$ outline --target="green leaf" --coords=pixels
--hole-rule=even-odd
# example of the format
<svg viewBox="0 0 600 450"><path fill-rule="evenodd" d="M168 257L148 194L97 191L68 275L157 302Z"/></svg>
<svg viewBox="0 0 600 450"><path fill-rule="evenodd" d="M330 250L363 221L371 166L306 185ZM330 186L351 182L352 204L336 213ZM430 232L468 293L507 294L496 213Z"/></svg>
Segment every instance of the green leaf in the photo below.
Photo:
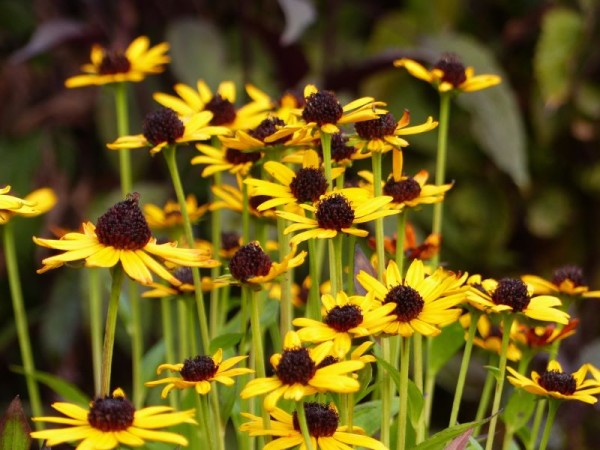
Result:
<svg viewBox="0 0 600 450"><path fill-rule="evenodd" d="M575 66L575 59L583 39L584 26L582 16L572 10L564 8L553 8L547 12L542 21L541 32L534 57L534 71L540 87L541 93L547 107L554 109L564 104L570 93L570 83Z"/></svg>
<svg viewBox="0 0 600 450"><path fill-rule="evenodd" d="M54 392L58 394L67 401L73 403L87 406L91 399L74 385L58 377L45 372L37 371L31 374L34 379L50 387ZM24 369L19 366L10 366L11 371L25 375Z"/></svg>
<svg viewBox="0 0 600 450"><path fill-rule="evenodd" d="M142 359L142 377L143 381L156 379L156 370L159 365L164 362L165 354L165 344L163 339L161 339L148 350L144 355ZM145 400L148 390L144 387L143 392L142 402ZM171 361L167 361L170 363L175 363Z"/></svg>
<svg viewBox="0 0 600 450"><path fill-rule="evenodd" d="M399 388L400 390L400 372L394 367L389 363L383 359L377 356L376 355L378 365L383 366L383 367L394 382L398 390Z"/></svg>
<svg viewBox="0 0 600 450"><path fill-rule="evenodd" d="M357 405L354 409L353 423L358 426L364 429L367 436L373 436L381 427L381 400L374 400ZM391 411L392 417L398 413L399 403L398 397L394 397L391 406Z"/></svg>
<svg viewBox="0 0 600 450"><path fill-rule="evenodd" d="M243 337L243 333L229 333L218 336L211 341L210 346L210 353L212 354L216 352L220 348L224 350L231 348L238 344Z"/></svg>
<svg viewBox="0 0 600 450"><path fill-rule="evenodd" d="M424 400L422 392L418 389L416 385L413 381L409 379L408 382L408 414L410 422L414 429L416 430L419 423L420 418L423 412Z"/></svg>
<svg viewBox="0 0 600 450"><path fill-rule="evenodd" d="M429 358L429 369L434 373L439 372L446 364L463 346L465 342L465 332L462 326L457 322L442 329L442 333L438 336L432 339L431 348L431 352Z"/></svg>
<svg viewBox="0 0 600 450"><path fill-rule="evenodd" d="M461 424L447 428L435 434L415 447L414 450L437 450L444 448L444 444L450 440L459 436L471 429L479 425L487 422L490 418L487 418L480 421L475 421Z"/></svg>
<svg viewBox="0 0 600 450"><path fill-rule="evenodd" d="M17 396L12 401L8 407L5 414L0 420L0 450L26 450L30 448L32 439L29 434L31 430L24 413L19 397Z"/></svg>

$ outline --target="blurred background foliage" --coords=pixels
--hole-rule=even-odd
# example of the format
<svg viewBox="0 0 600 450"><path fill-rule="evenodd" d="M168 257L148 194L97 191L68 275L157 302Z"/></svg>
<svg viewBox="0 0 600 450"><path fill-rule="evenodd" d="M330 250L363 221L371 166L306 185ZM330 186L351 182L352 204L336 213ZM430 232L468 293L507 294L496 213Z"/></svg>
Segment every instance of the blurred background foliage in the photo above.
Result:
<svg viewBox="0 0 600 450"><path fill-rule="evenodd" d="M19 221L18 231L21 272L39 369L59 376L92 393L85 315L85 282L78 271L64 270L36 276L44 251L33 246L30 235L50 235L52 227L75 228L84 220L94 220L119 197L116 157L104 145L116 137L111 93L93 88L67 90L62 83L88 61L90 45L95 42L124 47L137 35L148 34L153 43L170 42L172 62L166 72L130 88L132 133L139 132L143 116L156 107L150 95L156 91L171 92L174 82L193 84L201 77L214 89L221 80L235 80L241 102L243 83L251 82L276 98L284 90L313 82L321 88L335 90L343 100L367 94L385 102L397 118L408 108L415 124L438 114L438 94L428 85L391 66L397 57L411 57L432 66L443 52L455 52L478 72L502 75L502 86L460 96L451 113L448 178L456 183L446 200L443 259L449 267L493 277L531 273L549 277L554 269L570 262L583 267L590 287L600 289L600 23L600 6L596 0L563 1L551 0L407 0L403 1L351 0L164 1L150 0L1 0L0 9L0 184L10 184L21 196L40 186L51 186L58 194L60 203L41 219ZM23 379L12 368L20 363L5 271L0 257L0 406L6 405L16 394L25 392ZM592 299L575 306L582 323L578 334L567 342L567 368L576 367L584 359L600 367L600 308ZM137 190L144 193L144 201L160 203L172 196L164 165L141 150L133 152ZM600 448L600 438L592 430L599 425L598 409L570 405L559 412L571 448ZM423 168L433 171L436 136L430 133L412 137L405 152L406 172L412 174ZM179 152L187 188L206 202L208 185L188 163L192 149ZM410 216L423 236L429 232L431 211L427 209ZM155 338L151 317L147 317L147 339ZM119 347L125 365L129 345ZM126 333L127 315L123 315L122 333ZM45 389L45 398L54 399L53 391ZM160 360L158 351L148 357Z"/></svg>

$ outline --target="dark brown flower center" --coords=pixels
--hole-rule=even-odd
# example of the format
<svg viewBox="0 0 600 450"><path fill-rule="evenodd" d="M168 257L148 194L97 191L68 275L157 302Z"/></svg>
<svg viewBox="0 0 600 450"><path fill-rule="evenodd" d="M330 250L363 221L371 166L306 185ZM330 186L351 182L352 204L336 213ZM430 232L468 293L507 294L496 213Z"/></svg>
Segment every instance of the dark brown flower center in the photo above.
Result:
<svg viewBox="0 0 600 450"><path fill-rule="evenodd" d="M582 286L586 286L586 281L581 268L575 265L566 265L556 270L553 274L552 279L552 283L558 286L564 281L571 281L575 287Z"/></svg>
<svg viewBox="0 0 600 450"><path fill-rule="evenodd" d="M353 208L347 198L341 194L333 194L319 201L315 215L320 228L329 229L333 229L339 231L344 228L350 228L354 220L355 216Z"/></svg>
<svg viewBox="0 0 600 450"><path fill-rule="evenodd" d="M554 370L550 370L541 374L538 381L539 385L548 391L558 392L564 395L571 395L575 392L577 387L575 378L570 374Z"/></svg>
<svg viewBox="0 0 600 450"><path fill-rule="evenodd" d="M221 245L222 249L227 251L235 249L240 247L240 237L239 233L231 231L233 232L221 232Z"/></svg>
<svg viewBox="0 0 600 450"><path fill-rule="evenodd" d="M331 135L331 157L332 161L339 162L350 159L356 151L356 147L346 145L349 139L344 133L340 132ZM322 160L323 156L322 146L320 140L316 143L317 147L317 153Z"/></svg>
<svg viewBox="0 0 600 450"><path fill-rule="evenodd" d="M345 332L360 325L363 320L362 310L359 306L351 304L340 306L336 306L329 311L324 319L325 324L339 332Z"/></svg>
<svg viewBox="0 0 600 450"><path fill-rule="evenodd" d="M499 281L497 286L491 297L494 303L498 305L506 305L511 307L516 312L522 312L528 305L531 298L528 292L527 286L521 279L505 278Z"/></svg>
<svg viewBox="0 0 600 450"><path fill-rule="evenodd" d="M171 144L175 143L178 138L182 137L185 131L185 127L183 123L172 109L168 108L162 108L148 114L145 118L143 126L143 136L154 146L164 142Z"/></svg>
<svg viewBox="0 0 600 450"><path fill-rule="evenodd" d="M185 381L197 382L207 380L213 377L216 373L218 369L218 365L215 364L213 359L209 356L199 355L191 359L186 359L180 373L182 377Z"/></svg>
<svg viewBox="0 0 600 450"><path fill-rule="evenodd" d="M333 356L329 355L328 354L315 368L319 369L339 362L339 359Z"/></svg>
<svg viewBox="0 0 600 450"><path fill-rule="evenodd" d="M272 118L268 118L263 120L255 129L250 131L249 135L261 141L275 133L279 128L285 126L285 122L278 118L274 117ZM288 138L283 138L273 142L265 143L265 145L276 145L284 142Z"/></svg>
<svg viewBox="0 0 600 450"><path fill-rule="evenodd" d="M214 114L210 124L217 126L230 124L234 122L237 114L234 105L228 100L224 98L219 94L215 94L211 100L205 105L205 109L210 111Z"/></svg>
<svg viewBox="0 0 600 450"><path fill-rule="evenodd" d="M465 67L455 54L446 54L438 61L434 67L443 71L442 81L450 83L453 87L457 88L466 81Z"/></svg>
<svg viewBox="0 0 600 450"><path fill-rule="evenodd" d="M241 247L233 256L229 264L229 268L232 276L239 281L245 282L250 278L258 276L264 276L268 274L272 266L272 262L270 258L262 249L259 244L254 241Z"/></svg>
<svg viewBox="0 0 600 450"><path fill-rule="evenodd" d="M258 207L263 203L267 201L272 199L273 197L265 195L260 195L256 196L251 196L249 199L249 205L253 211L258 211ZM272 209L274 208L269 208Z"/></svg>
<svg viewBox="0 0 600 450"><path fill-rule="evenodd" d="M333 92L329 91L319 91L310 95L305 99L306 103L302 115L303 119L307 122L316 122L319 127L325 124L336 124L343 114L343 109Z"/></svg>
<svg viewBox="0 0 600 450"><path fill-rule="evenodd" d="M357 133L362 139L370 140L373 139L380 139L386 136L393 136L397 126L394 116L389 112L376 119L358 122L354 126Z"/></svg>
<svg viewBox="0 0 600 450"><path fill-rule="evenodd" d="M261 158L261 152L243 152L238 150L227 148L225 152L225 160L230 163L234 165L243 165L247 163L254 163Z"/></svg>
<svg viewBox="0 0 600 450"><path fill-rule="evenodd" d="M397 320L401 322L409 322L414 319L417 318L422 311L424 306L424 301L419 292L409 286L401 285L397 285L388 291L383 302L385 304L392 302L396 303L396 307L392 313L397 315Z"/></svg>
<svg viewBox="0 0 600 450"><path fill-rule="evenodd" d="M96 225L96 232L99 242L104 245L113 247L117 249L130 250L136 250L144 248L151 237L151 231L141 210L138 205L139 197L138 192L127 196L125 200L117 203L99 218Z"/></svg>
<svg viewBox="0 0 600 450"><path fill-rule="evenodd" d="M116 51L105 50L103 57L98 70L100 74L105 75L113 75L119 73L128 73L132 65L128 59L122 52Z"/></svg>
<svg viewBox="0 0 600 450"><path fill-rule="evenodd" d="M310 357L308 350L305 348L297 348L293 349L285 349L282 354L279 364L275 370L277 377L285 384L291 385L295 383L299 383L303 385L307 385L314 375L317 369L315 363Z"/></svg>
<svg viewBox="0 0 600 450"><path fill-rule="evenodd" d="M411 177L408 177L400 181L395 181L393 177L390 177L386 182L383 188L383 194L393 197L393 202L400 203L413 200L419 197L421 191L421 187L419 183Z"/></svg>
<svg viewBox="0 0 600 450"><path fill-rule="evenodd" d="M180 267L174 271L173 276L183 284L192 285L194 284L192 272L192 269L189 267Z"/></svg>
<svg viewBox="0 0 600 450"><path fill-rule="evenodd" d="M305 402L304 405L306 420L309 433L312 437L330 437L335 433L339 424L339 416L336 410L332 407L328 405L312 402ZM293 426L296 431L301 431L296 411L293 412Z"/></svg>
<svg viewBox="0 0 600 450"><path fill-rule="evenodd" d="M90 426L103 432L114 432L126 430L133 424L135 409L131 403L124 397L119 397L108 396L94 400L89 410L87 419Z"/></svg>
<svg viewBox="0 0 600 450"><path fill-rule="evenodd" d="M289 187L292 193L296 198L299 203L311 202L315 202L326 192L328 185L326 178L320 169L314 168L302 168L297 171L295 176L292 180Z"/></svg>

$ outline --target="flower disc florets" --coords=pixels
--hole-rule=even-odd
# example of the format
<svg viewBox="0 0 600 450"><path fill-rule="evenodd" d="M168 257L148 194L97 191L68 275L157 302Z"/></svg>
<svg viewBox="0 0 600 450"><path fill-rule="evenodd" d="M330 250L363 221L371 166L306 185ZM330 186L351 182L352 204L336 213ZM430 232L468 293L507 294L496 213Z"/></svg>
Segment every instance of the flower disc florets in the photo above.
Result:
<svg viewBox="0 0 600 450"><path fill-rule="evenodd" d="M251 196L248 201L249 203L250 208L255 211L258 211L258 207L263 203L267 201L272 199L273 197L265 195L258 195L256 196Z"/></svg>
<svg viewBox="0 0 600 450"><path fill-rule="evenodd" d="M585 286L586 282L583 274L583 270L579 267L574 265L566 265L556 270L553 274L552 279L552 283L558 286L563 282L568 280L572 282L575 287L581 286Z"/></svg>
<svg viewBox="0 0 600 450"><path fill-rule="evenodd" d="M308 430L310 435L313 437L330 437L335 433L339 424L339 416L336 410L331 406L313 402L305 402L304 406ZM295 430L301 431L296 411L293 412L293 425Z"/></svg>
<svg viewBox="0 0 600 450"><path fill-rule="evenodd" d="M186 381L196 382L210 379L216 374L218 367L210 356L199 355L192 359L186 359L183 366L180 371L182 378Z"/></svg>
<svg viewBox="0 0 600 450"><path fill-rule="evenodd" d="M115 51L105 51L105 52L99 67L99 73L103 75L111 75L119 73L128 73L131 67L131 63L127 57L121 52Z"/></svg>
<svg viewBox="0 0 600 450"><path fill-rule="evenodd" d="M281 358L277 367L275 370L278 378L285 384L291 385L295 383L299 383L303 385L307 385L314 375L316 371L316 367L315 363L311 358L307 349L305 348L298 348L294 349L287 349L283 351Z"/></svg>
<svg viewBox="0 0 600 450"><path fill-rule="evenodd" d="M548 391L558 392L564 395L571 395L575 392L577 387L575 378L570 374L561 372L554 370L550 370L541 374L539 379L538 384Z"/></svg>
<svg viewBox="0 0 600 450"><path fill-rule="evenodd" d="M262 141L266 138L275 133L279 129L277 128L285 126L285 122L277 117L269 118L263 120L255 129L251 130L248 134L256 139ZM269 142L268 145L274 145L282 143L287 139L283 138L273 142Z"/></svg>
<svg viewBox="0 0 600 450"><path fill-rule="evenodd" d="M447 82L456 88L465 82L467 78L465 71L465 67L455 54L448 54L443 56L436 64L433 68L440 69L443 73L442 82Z"/></svg>
<svg viewBox="0 0 600 450"><path fill-rule="evenodd" d="M369 140L374 139L380 139L386 136L393 136L397 126L397 122L392 114L388 112L388 113L381 115L379 118L370 120L362 121L355 124L355 129L358 135L363 139Z"/></svg>
<svg viewBox="0 0 600 450"><path fill-rule="evenodd" d="M339 162L346 160L351 158L354 153L356 153L356 148L350 144L350 146L346 145L349 139L348 137L341 132L331 135L331 157L332 161ZM319 141L318 148L318 153L321 158L323 157L321 144Z"/></svg>
<svg viewBox="0 0 600 450"><path fill-rule="evenodd" d="M511 307L516 312L521 312L528 306L531 299L530 294L529 296L527 285L519 279L506 278L499 281L497 286L491 296L493 302L498 305L506 305Z"/></svg>
<svg viewBox="0 0 600 450"><path fill-rule="evenodd" d="M142 248L147 244L151 237L151 231L143 214L138 204L139 196L138 192L127 196L126 200L117 203L98 219L96 227L96 232L99 243L119 249L128 250L137 250Z"/></svg>
<svg viewBox="0 0 600 450"><path fill-rule="evenodd" d="M326 229L333 229L339 231L345 228L349 228L353 223L355 216L354 211L350 203L346 197L340 194L333 194L319 201L315 215L319 227Z"/></svg>
<svg viewBox="0 0 600 450"><path fill-rule="evenodd" d="M238 150L227 148L225 152L225 160L232 164L237 165L242 165L248 163L253 163L257 161L261 158L261 152L243 152Z"/></svg>
<svg viewBox="0 0 600 450"><path fill-rule="evenodd" d="M268 274L272 266L272 262L270 258L257 243L252 242L243 246L235 253L230 262L229 266L231 274L234 278L245 283L250 278L258 276L264 276Z"/></svg>
<svg viewBox="0 0 600 450"><path fill-rule="evenodd" d="M226 251L234 249L240 247L240 235L236 232L233 231L229 232L221 232L221 245L222 249Z"/></svg>
<svg viewBox="0 0 600 450"><path fill-rule="evenodd" d="M303 119L307 122L315 122L319 126L326 124L336 124L343 114L343 109L334 93L330 91L321 91L310 94L306 99L306 103L302 113Z"/></svg>
<svg viewBox="0 0 600 450"><path fill-rule="evenodd" d="M411 177L408 177L397 182L392 176L386 182L383 188L383 194L393 197L393 202L400 203L413 200L419 197L421 191L421 187L419 183Z"/></svg>
<svg viewBox="0 0 600 450"><path fill-rule="evenodd" d="M178 138L182 137L185 131L185 127L183 123L172 109L168 108L162 108L148 114L145 118L143 126L143 134L148 142L155 146L164 142L171 144L175 143Z"/></svg>
<svg viewBox="0 0 600 450"><path fill-rule="evenodd" d="M219 94L215 94L209 102L205 105L205 109L213 113L213 117L210 124L217 126L229 124L234 122L237 114L234 105L228 100L224 98Z"/></svg>
<svg viewBox="0 0 600 450"><path fill-rule="evenodd" d="M340 360L332 355L329 355L324 358L323 359L316 367L318 369L340 362Z"/></svg>
<svg viewBox="0 0 600 450"><path fill-rule="evenodd" d="M316 201L327 191L328 183L322 171L316 168L301 168L298 171L289 186L292 193L295 196L299 203L312 202Z"/></svg>
<svg viewBox="0 0 600 450"><path fill-rule="evenodd" d="M193 279L192 270L190 267L180 267L173 272L173 276L183 284L193 285L194 283Z"/></svg>
<svg viewBox="0 0 600 450"><path fill-rule="evenodd" d="M422 311L425 303L419 292L409 286L402 285L398 285L389 290L383 302L385 304L392 302L396 303L396 308L391 312L397 316L397 320L401 322L409 322L414 319L417 318Z"/></svg>
<svg viewBox="0 0 600 450"><path fill-rule="evenodd" d="M89 424L93 427L104 432L113 432L125 430L133 424L135 409L131 403L124 397L119 397L108 396L94 400L90 408L87 419Z"/></svg>
<svg viewBox="0 0 600 450"><path fill-rule="evenodd" d="M328 313L324 319L325 324L339 332L345 332L360 325L363 320L362 310L359 306L351 304L333 307Z"/></svg>

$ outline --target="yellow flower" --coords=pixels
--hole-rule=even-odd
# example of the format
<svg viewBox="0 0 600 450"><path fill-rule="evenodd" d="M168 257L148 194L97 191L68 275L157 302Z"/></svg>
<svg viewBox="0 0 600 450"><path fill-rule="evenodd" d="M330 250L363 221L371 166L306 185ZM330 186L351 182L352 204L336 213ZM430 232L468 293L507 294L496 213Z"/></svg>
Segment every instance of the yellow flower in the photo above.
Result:
<svg viewBox="0 0 600 450"><path fill-rule="evenodd" d="M554 271L551 280L546 280L538 276L532 275L522 275L522 280L533 287L535 294L555 294L559 293L574 296L600 298L600 290L590 291L587 285L581 268L574 265L566 265Z"/></svg>
<svg viewBox="0 0 600 450"><path fill-rule="evenodd" d="M224 81L219 84L217 91L213 93L204 80L198 80L196 88L180 83L173 87L178 96L161 93L155 93L153 97L158 103L175 111L181 117L189 117L203 111L213 112L211 125L225 126L230 129L251 129L258 125L265 117L271 106L271 101L268 95L252 85L246 85L246 91L252 102L238 109L235 108L236 96L235 84L231 81Z"/></svg>
<svg viewBox="0 0 600 450"><path fill-rule="evenodd" d="M481 315L476 325L479 335L475 335L472 342L479 347L491 352L499 355L501 352L501 348L503 331L501 327L492 323L488 315ZM519 339L518 323L513 322L510 333L510 339L507 351L507 359L511 361L519 361L522 356L521 350L516 346L514 342ZM464 328L468 328L473 317L468 313L460 317L460 323Z"/></svg>
<svg viewBox="0 0 600 450"><path fill-rule="evenodd" d="M548 363L547 370L540 374L535 371L531 371L531 379L520 374L511 367L507 367L510 374L507 378L513 385L536 395L556 398L562 400L576 400L590 404L595 404L598 400L594 395L600 393L600 383L596 380L586 379L589 368L587 364L582 366L575 372L571 374L563 372L561 365L557 361L553 360Z"/></svg>
<svg viewBox="0 0 600 450"><path fill-rule="evenodd" d="M10 185L0 189L0 225L6 224L13 216L17 215L25 217L34 217L43 214L52 208L55 204L57 200L56 196L53 190L49 188L44 188L34 191L26 196L22 199L8 194L11 189Z"/></svg>
<svg viewBox="0 0 600 450"><path fill-rule="evenodd" d="M313 450L343 450L357 447L380 450L387 449L382 443L373 438L366 436L364 430L354 425L351 430L346 426L339 426L339 414L334 404L324 404L309 402L305 402L304 406L307 424ZM248 432L250 436L272 436L273 440L263 447L263 450L279 450L291 448L307 448L300 429L296 411L292 415L279 408L274 408L270 413L271 419L269 427L265 427L262 417L247 413L241 413L244 417L251 420L240 425L240 430Z"/></svg>
<svg viewBox="0 0 600 450"><path fill-rule="evenodd" d="M161 364L157 369L157 374L161 374L162 371L167 370L180 373L178 377L173 376L154 381L146 382L145 385L151 387L166 384L161 393L161 398L166 398L170 391L175 388L180 389L194 388L199 395L204 395L211 391L211 382L215 381L231 387L234 383L233 377L254 372L254 370L246 368L232 368L238 363L247 358L247 356L238 356L227 359L223 361L222 349L218 349L212 357L203 355L199 355L193 358L187 359L182 363L174 364Z"/></svg>
<svg viewBox="0 0 600 450"><path fill-rule="evenodd" d="M244 206L244 197L243 193L240 189L228 184L216 185L211 186L211 190L217 200L213 201L209 206L209 210L213 211L221 209L226 209L240 213L242 213ZM275 210L258 211L258 206L271 198L264 196L250 196L248 202L249 211L252 216L265 219L275 219ZM241 184L240 180L237 181Z"/></svg>
<svg viewBox="0 0 600 450"><path fill-rule="evenodd" d="M467 301L474 307L487 312L499 313L505 311L523 314L528 317L536 320L554 322L564 324L568 324L569 314L554 307L561 306L561 302L557 297L546 295L533 296L533 288L519 279L513 278L505 278L499 281L492 279L481 280L480 276L472 276L468 283L471 287L467 293Z"/></svg>
<svg viewBox="0 0 600 450"><path fill-rule="evenodd" d="M180 267L172 273L173 277L180 283L179 285L155 283L154 282L149 285L152 289L144 292L142 295L143 298L161 298L186 295L195 292L193 281L192 271L190 267ZM201 278L201 288L203 292L209 292L215 289L226 286L226 283L222 283L217 280L213 280L207 276Z"/></svg>
<svg viewBox="0 0 600 450"><path fill-rule="evenodd" d="M457 320L461 313L460 308L455 308L464 298L465 294L456 288L460 283L462 278L439 269L431 275L427 275L422 261L415 259L409 267L403 280L396 263L392 260L388 263L383 283L362 270L357 276L358 282L369 292L373 292L375 298L385 304L391 303L396 306L392 313L396 315L395 319L383 328L383 332L390 334L406 337L412 336L415 332L428 336L438 335L441 331L439 327L447 325ZM451 295L445 295L451 290L455 291Z"/></svg>
<svg viewBox="0 0 600 450"><path fill-rule="evenodd" d="M515 340L520 346L536 349L548 346L557 341L559 341L575 334L579 321L578 319L572 319L563 327L558 327L554 324L548 324L541 326L533 326L517 323L517 332L515 336Z"/></svg>
<svg viewBox="0 0 600 450"><path fill-rule="evenodd" d="M399 136L413 135L429 131L434 129L438 126L438 122L429 117L426 122L420 125L409 127L410 121L410 113L406 110L400 120L396 122L394 116L388 112L375 119L359 122L354 125L357 135L356 137L350 139L350 144L354 145L361 153L370 153L374 152L383 153L393 149L398 150L409 145L407 141Z"/></svg>
<svg viewBox="0 0 600 450"><path fill-rule="evenodd" d="M336 237L339 232L361 237L368 236L368 231L353 227L354 225L368 222L378 218L396 214L398 211L383 208L393 199L389 196L371 197L367 190L360 188L347 188L337 190L322 196L315 206L303 204L299 206L314 213L315 218L306 217L295 213L284 211L277 211L275 215L294 222L284 230L285 234L301 230L307 230L293 236L290 241L291 244L297 244L306 240L314 238L323 239Z"/></svg>
<svg viewBox="0 0 600 450"><path fill-rule="evenodd" d="M178 202L170 200L162 208L156 205L148 203L144 205L143 209L148 225L154 229L165 229L184 226L181 213L181 208ZM200 219L208 210L208 204L199 206L196 198L193 194L189 194L186 198L186 206L190 221L194 223Z"/></svg>
<svg viewBox="0 0 600 450"><path fill-rule="evenodd" d="M349 297L345 292L339 291L335 297L330 294L326 294L321 297L323 308L323 322L307 318L295 318L292 323L297 327L302 327L296 332L303 342L318 343L328 341L333 341L332 355L342 360L350 350L352 342L352 338L368 336L378 333L396 318L392 313L396 306L392 302L384 305L374 299L372 295L364 296L355 295Z"/></svg>
<svg viewBox="0 0 600 450"><path fill-rule="evenodd" d="M190 142L208 140L211 136L230 133L227 128L208 125L212 117L212 113L205 111L194 115L183 121L177 116L176 112L168 108L163 108L148 114L144 120L143 133L136 135L121 136L114 142L106 145L110 149L116 150L125 149L133 149L145 147L151 147L149 154L153 155L161 151L165 146Z"/></svg>
<svg viewBox="0 0 600 450"><path fill-rule="evenodd" d="M85 261L86 267L112 267L120 263L127 274L133 279L145 285L151 284L153 280L151 272L153 272L176 286L182 283L152 256L156 256L167 262L188 267L216 267L219 263L197 249L176 248L176 243L157 244L138 205L139 194L135 193L115 205L99 218L95 227L90 221L83 224L83 232L71 232L64 235L58 240L44 239L33 237L34 242L41 246L64 251L64 253L46 258L41 262L45 265L36 272L42 273L74 261Z"/></svg>
<svg viewBox="0 0 600 450"><path fill-rule="evenodd" d="M403 67L413 76L432 84L440 93L454 91L470 92L480 90L497 85L501 82L501 78L496 75L479 75L475 76L473 67L465 67L454 54L448 54L443 56L435 65L432 70L428 70L419 63L413 60L405 58L399 59L393 62L395 67Z"/></svg>
<svg viewBox="0 0 600 450"><path fill-rule="evenodd" d="M162 43L150 48L150 40L145 36L140 36L133 41L124 52L106 49L98 45L92 47L90 58L92 62L81 66L84 73L67 79L65 83L66 87L71 88L93 85L102 85L126 81L135 82L142 81L146 75L164 72L164 65L170 62L170 58L166 53L170 46L166 43Z"/></svg>
<svg viewBox="0 0 600 450"><path fill-rule="evenodd" d="M325 342L309 349L303 347L297 332L289 331L284 338L283 353L272 355L270 362L274 369L275 375L271 377L259 378L252 380L245 386L240 395L244 399L267 393L263 404L266 410L271 411L275 408L280 397L297 401L306 396L321 392L353 393L359 391L360 385L357 380L347 374L361 369L365 365L360 361L344 361L331 364L324 367L320 366L325 357L329 355L333 345L332 341Z"/></svg>
<svg viewBox="0 0 600 450"><path fill-rule="evenodd" d="M200 144L196 144L196 148L202 154L191 159L191 163L195 165L200 164L206 165L202 172L202 177L209 177L219 172L227 171L232 174L238 174L243 177L247 175L254 164L262 158L263 152L244 152L226 147L218 148L208 145Z"/></svg>
<svg viewBox="0 0 600 450"><path fill-rule="evenodd" d="M186 423L195 424L193 409L179 412L175 412L172 407L162 406L154 406L136 410L126 398L121 389L115 389L111 395L92 401L88 409L70 403L60 402L54 403L52 407L67 417L32 417L34 422L47 422L68 425L68 427L31 432L31 437L38 439L44 439L47 446L51 447L68 442L80 441L76 450L113 449L123 445L134 447L144 446L147 441L163 442L176 445L187 446L188 442L186 438L178 434L157 429Z"/></svg>

